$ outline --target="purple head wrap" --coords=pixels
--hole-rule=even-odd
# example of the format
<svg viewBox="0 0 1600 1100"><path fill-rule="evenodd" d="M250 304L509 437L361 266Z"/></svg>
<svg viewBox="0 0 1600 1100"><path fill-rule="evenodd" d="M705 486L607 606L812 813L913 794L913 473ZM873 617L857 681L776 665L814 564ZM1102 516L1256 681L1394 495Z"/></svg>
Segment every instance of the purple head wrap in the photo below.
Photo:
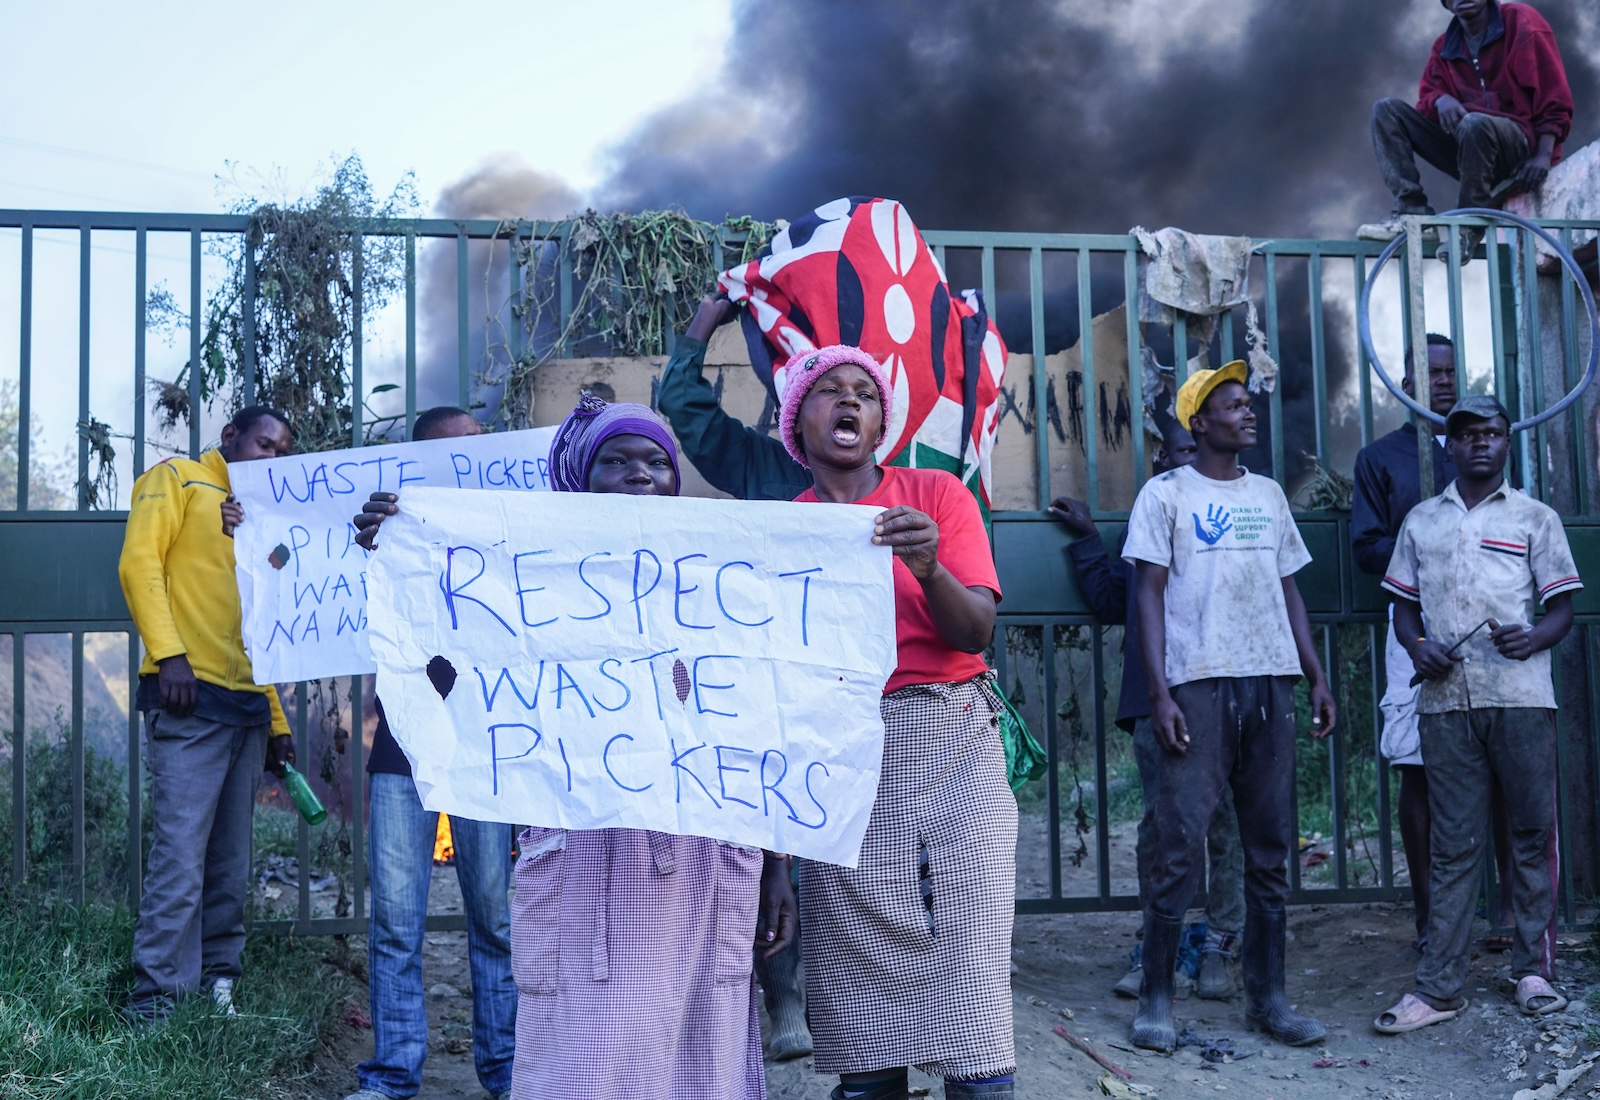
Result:
<svg viewBox="0 0 1600 1100"><path fill-rule="evenodd" d="M609 403L585 391L574 409L558 428L549 456L549 479L554 491L585 492L590 468L599 449L607 440L620 435L641 435L657 443L669 457L678 485L673 494L681 490L681 476L675 444L666 423L647 406L635 403Z"/></svg>

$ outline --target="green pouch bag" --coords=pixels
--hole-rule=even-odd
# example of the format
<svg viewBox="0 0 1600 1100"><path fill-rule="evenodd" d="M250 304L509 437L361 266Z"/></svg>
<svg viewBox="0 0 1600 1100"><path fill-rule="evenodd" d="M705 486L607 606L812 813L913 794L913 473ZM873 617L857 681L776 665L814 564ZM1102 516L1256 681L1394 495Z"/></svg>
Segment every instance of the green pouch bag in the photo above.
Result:
<svg viewBox="0 0 1600 1100"><path fill-rule="evenodd" d="M1022 716L998 686L991 679L986 686L999 705L999 730L1005 755L1008 781L1014 793L1026 783L1043 775L1047 767L1046 752L1034 736Z"/></svg>

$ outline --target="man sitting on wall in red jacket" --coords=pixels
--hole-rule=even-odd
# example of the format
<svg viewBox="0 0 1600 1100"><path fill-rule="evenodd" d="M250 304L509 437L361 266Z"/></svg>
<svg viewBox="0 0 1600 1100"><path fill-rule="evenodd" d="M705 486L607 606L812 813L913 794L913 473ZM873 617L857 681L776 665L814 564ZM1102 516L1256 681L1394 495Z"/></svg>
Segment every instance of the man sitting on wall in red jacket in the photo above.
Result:
<svg viewBox="0 0 1600 1100"><path fill-rule="evenodd" d="M1386 241L1400 235L1404 215L1434 214L1422 187L1415 159L1416 155L1460 181L1458 208L1496 206L1508 195L1538 188L1561 155L1561 144L1570 133L1573 100L1555 37L1547 21L1530 5L1490 0L1440 0L1455 15L1445 33L1436 40L1423 73L1415 106L1395 96L1379 100L1373 107L1372 133L1380 170L1395 199L1395 212L1383 222L1361 226L1359 238ZM1466 263L1483 231L1461 229L1460 261ZM1447 243L1439 248L1439 259L1448 259Z"/></svg>

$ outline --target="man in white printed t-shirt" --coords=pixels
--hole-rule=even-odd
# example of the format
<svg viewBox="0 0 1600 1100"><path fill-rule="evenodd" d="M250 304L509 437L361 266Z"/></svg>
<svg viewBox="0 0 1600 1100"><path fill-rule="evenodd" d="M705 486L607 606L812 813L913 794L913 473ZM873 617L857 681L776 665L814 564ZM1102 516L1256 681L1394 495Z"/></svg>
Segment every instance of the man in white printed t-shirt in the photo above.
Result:
<svg viewBox="0 0 1600 1100"><path fill-rule="evenodd" d="M1145 899L1144 977L1131 1040L1141 1048L1170 1051L1176 1047L1172 973L1187 907L1198 885L1208 826L1225 783L1232 788L1244 852L1246 909L1242 965L1249 1022L1292 1046L1320 1042L1327 1034L1320 1022L1292 1011L1285 994L1287 861L1294 850L1294 681L1303 674L1309 680L1315 738L1331 734L1336 720L1334 701L1316 655L1310 625L1292 575L1311 560L1280 486L1237 465L1237 455L1257 442L1245 362L1236 360L1217 370L1196 371L1178 390L1176 418L1193 433L1200 453L1196 463L1153 478L1140 491L1131 515L1123 557L1136 565L1142 644L1155 732L1163 748Z"/></svg>

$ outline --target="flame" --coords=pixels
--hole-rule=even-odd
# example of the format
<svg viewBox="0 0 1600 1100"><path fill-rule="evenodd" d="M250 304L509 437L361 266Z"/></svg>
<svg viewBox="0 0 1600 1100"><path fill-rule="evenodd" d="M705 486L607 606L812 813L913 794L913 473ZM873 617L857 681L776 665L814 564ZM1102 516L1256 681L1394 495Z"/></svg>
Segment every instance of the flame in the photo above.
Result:
<svg viewBox="0 0 1600 1100"><path fill-rule="evenodd" d="M435 847L433 859L436 864L448 864L454 861L454 851L449 817L443 813L439 813Z"/></svg>

